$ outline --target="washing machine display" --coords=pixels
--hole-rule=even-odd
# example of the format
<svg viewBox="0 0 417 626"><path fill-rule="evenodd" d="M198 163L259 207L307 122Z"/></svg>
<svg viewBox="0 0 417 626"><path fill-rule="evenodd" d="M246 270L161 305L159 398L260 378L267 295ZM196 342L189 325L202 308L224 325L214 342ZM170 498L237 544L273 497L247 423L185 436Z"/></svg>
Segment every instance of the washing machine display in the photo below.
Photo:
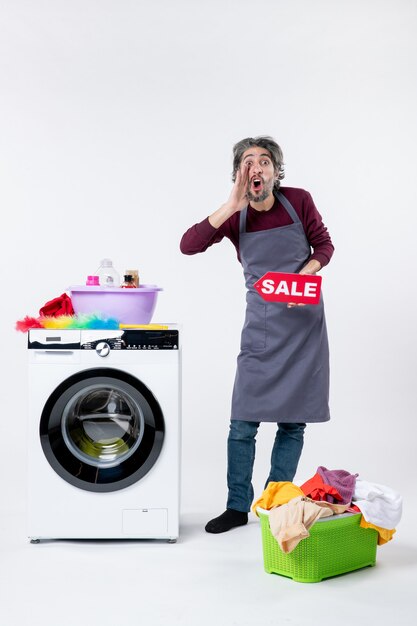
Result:
<svg viewBox="0 0 417 626"><path fill-rule="evenodd" d="M164 420L159 403L143 383L124 372L107 368L88 370L70 377L55 389L47 401L40 420L40 434L42 447L46 457L53 468L61 477L77 487L92 491L112 491L126 487L143 477L155 463L161 451L164 435Z"/></svg>

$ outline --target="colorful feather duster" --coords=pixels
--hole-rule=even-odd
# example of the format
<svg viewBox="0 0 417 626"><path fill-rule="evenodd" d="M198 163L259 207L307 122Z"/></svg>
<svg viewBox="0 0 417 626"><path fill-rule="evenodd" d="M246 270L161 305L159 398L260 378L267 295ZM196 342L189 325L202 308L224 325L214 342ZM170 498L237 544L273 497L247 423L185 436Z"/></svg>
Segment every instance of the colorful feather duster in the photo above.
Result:
<svg viewBox="0 0 417 626"><path fill-rule="evenodd" d="M36 318L29 316L25 316L25 318L16 322L16 327L15 325L16 330L23 332L26 332L31 329L36 328L43 328L42 324L39 322L40 318Z"/></svg>
<svg viewBox="0 0 417 626"><path fill-rule="evenodd" d="M76 315L44 316L36 317L38 318L27 316L23 319L16 322L16 330L24 332L34 328L55 329L63 330L68 329L110 329L114 330L119 329L119 320L112 318L108 318L102 317L96 314L79 314Z"/></svg>

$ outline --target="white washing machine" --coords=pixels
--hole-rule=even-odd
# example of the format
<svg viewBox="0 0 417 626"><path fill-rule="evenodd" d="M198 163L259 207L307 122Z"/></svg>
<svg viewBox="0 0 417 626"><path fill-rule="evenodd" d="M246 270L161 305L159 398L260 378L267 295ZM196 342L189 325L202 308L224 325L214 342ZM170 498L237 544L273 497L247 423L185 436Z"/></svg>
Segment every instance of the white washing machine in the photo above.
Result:
<svg viewBox="0 0 417 626"><path fill-rule="evenodd" d="M28 537L35 542L47 538L147 538L177 540L179 531L181 377L181 355L179 331L175 325L169 325L167 330L31 330L28 337L29 373L28 486Z"/></svg>

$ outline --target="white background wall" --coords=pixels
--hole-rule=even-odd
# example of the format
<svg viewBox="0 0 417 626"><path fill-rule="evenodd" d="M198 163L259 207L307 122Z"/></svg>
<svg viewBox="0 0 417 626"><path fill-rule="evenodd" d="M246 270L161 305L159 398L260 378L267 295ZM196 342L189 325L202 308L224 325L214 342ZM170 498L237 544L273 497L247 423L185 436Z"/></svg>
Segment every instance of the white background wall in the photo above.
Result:
<svg viewBox="0 0 417 626"><path fill-rule="evenodd" d="M174 321L183 324L183 509L222 511L225 498L225 454L231 391L244 311L243 276L233 248L227 240L201 256L185 257L179 251L179 240L186 229L215 210L229 194L232 144L244 137L270 133L283 147L286 166L285 184L309 189L335 242L336 253L323 275L331 353L331 423L309 426L298 478L308 478L321 463L330 468L343 468L406 492L415 468L416 315L414 281L416 218L417 3L411 0L257 0L212 0L206 3L183 0L1 0L0 5L0 201L2 216L1 276L1 508L24 509L26 418L26 337L14 331L14 322L27 314L36 315L42 304L95 271L102 256L111 256L117 268L138 267L143 281L163 286L153 321ZM265 424L259 436L255 491L260 493L267 470L273 427Z"/></svg>

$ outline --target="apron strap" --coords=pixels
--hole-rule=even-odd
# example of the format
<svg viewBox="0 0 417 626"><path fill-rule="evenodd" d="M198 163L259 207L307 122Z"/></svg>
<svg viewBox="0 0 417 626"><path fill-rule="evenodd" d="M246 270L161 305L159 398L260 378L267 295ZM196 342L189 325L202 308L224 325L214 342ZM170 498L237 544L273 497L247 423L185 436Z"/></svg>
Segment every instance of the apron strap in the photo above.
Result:
<svg viewBox="0 0 417 626"><path fill-rule="evenodd" d="M288 200L281 192L277 192L276 196L281 203L289 214L292 219L294 223L301 223L301 221L298 216L295 210L291 204Z"/></svg>
<svg viewBox="0 0 417 626"><path fill-rule="evenodd" d="M239 227L239 234L241 233L245 233L246 231L246 221L247 211L247 207L246 207L240 212Z"/></svg>

